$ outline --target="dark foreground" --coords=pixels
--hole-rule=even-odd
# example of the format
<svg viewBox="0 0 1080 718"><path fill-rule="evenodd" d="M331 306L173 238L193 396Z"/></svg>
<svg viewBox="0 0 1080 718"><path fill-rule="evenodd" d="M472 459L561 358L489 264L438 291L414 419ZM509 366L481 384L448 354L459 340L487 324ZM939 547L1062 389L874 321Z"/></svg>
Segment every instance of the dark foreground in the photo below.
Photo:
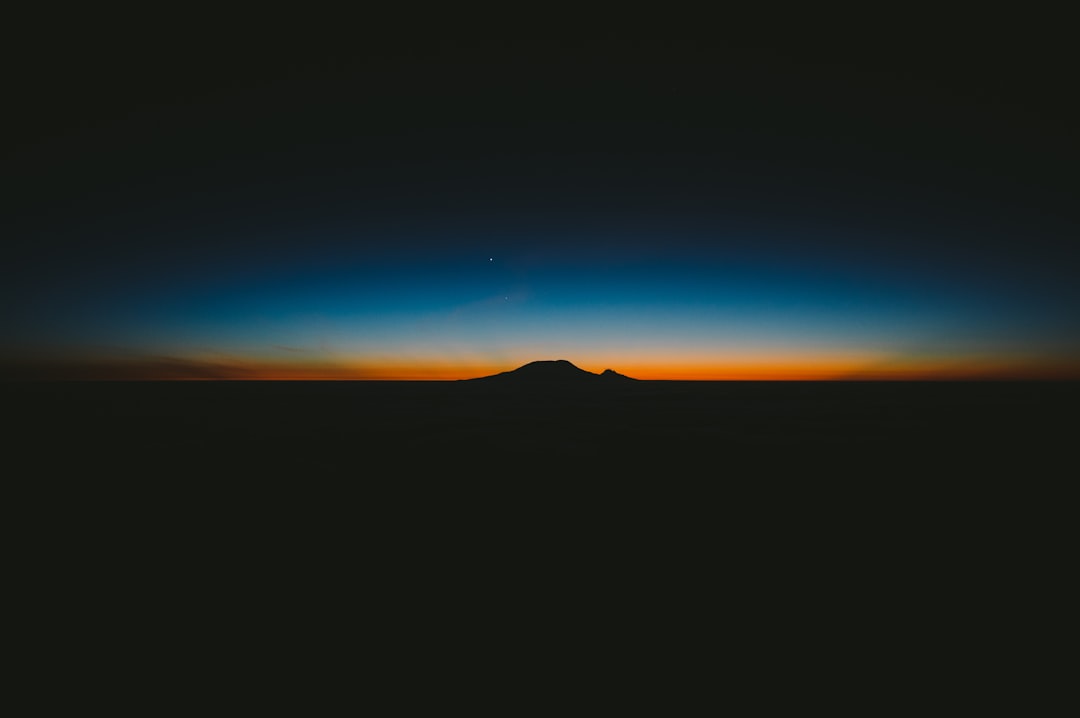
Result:
<svg viewBox="0 0 1080 718"><path fill-rule="evenodd" d="M869 477L904 472L912 478L1010 471L1022 476L1051 472L1062 458L1068 458L1080 385L1068 383L633 382L611 386L497 385L469 382L70 382L2 385L9 448L31 460L24 471L37 477L75 472L236 478L278 475L313 480L329 478L512 479L525 477L601 479L642 476L665 480L850 475Z"/></svg>
<svg viewBox="0 0 1080 718"><path fill-rule="evenodd" d="M537 682L626 693L626 675L741 686L766 703L795 693L807 706L869 692L872 705L915 705L921 692L946 688L962 696L1001 688L990 676L1005 666L1012 681L1051 650L1067 598L1075 432L1076 384L700 383L641 382L580 388L453 383L36 383L3 385L6 511L17 521L10 581L45 618L35 623L41 655L111 669L102 646L125 651L124 680L153 685L161 665L197 680L257 681L264 663L298 660L389 687L404 701L425 693L408 678L423 667L476 673L525 700ZM453 704L470 683L449 678L436 689ZM670 709L680 692L663 690L653 706ZM1030 708L1039 692L1022 688L1016 705Z"/></svg>

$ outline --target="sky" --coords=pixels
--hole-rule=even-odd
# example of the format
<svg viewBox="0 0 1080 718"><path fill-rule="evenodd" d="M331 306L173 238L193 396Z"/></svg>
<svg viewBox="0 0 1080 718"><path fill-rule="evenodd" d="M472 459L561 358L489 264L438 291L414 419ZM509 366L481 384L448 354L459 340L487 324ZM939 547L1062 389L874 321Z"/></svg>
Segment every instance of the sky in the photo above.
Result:
<svg viewBox="0 0 1080 718"><path fill-rule="evenodd" d="M1077 203L1080 117L1068 98L1077 52L1053 17L787 16L789 23L640 16L314 17L166 15L163 9L113 17L96 8L83 16L27 18L5 61L8 115L3 132L0 273L0 373L7 378L198 379L456 379L491 374L542 359L565 359L596 373L606 368L644 379L957 379L1080 378L1080 263Z"/></svg>

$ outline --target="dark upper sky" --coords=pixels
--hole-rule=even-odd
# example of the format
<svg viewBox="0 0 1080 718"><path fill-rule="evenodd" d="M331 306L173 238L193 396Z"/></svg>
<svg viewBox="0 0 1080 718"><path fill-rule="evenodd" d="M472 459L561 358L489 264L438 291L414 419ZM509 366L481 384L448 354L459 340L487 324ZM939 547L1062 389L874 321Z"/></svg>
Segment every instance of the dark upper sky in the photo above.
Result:
<svg viewBox="0 0 1080 718"><path fill-rule="evenodd" d="M1080 291L1076 287L1078 115L1069 98L1075 53L1052 17L778 17L754 24L743 18L531 16L297 17L172 16L156 9L140 17L90 14L28 20L7 61L1 327L8 361L124 361L241 368L290 366L372 375L450 375L568 353L577 363L609 362L650 375L749 376L748 367L820 367L819 374L1019 373L1074 371L1080 354Z"/></svg>

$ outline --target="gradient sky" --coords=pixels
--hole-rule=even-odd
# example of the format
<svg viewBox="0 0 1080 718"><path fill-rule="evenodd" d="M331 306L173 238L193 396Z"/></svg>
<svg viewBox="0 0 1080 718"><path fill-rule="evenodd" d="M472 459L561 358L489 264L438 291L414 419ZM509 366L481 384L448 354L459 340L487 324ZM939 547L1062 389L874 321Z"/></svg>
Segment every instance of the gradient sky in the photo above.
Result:
<svg viewBox="0 0 1080 718"><path fill-rule="evenodd" d="M14 121L5 135L0 365L10 377L443 379L486 375L538 359L565 358L592 372L609 367L638 378L704 379L1080 377L1080 258L1076 245L1080 118L1068 103L1071 45L1011 17L886 23L867 16L862 36L823 30L831 23L754 33L645 18L536 26L507 17L471 22L294 22L292 18L169 21L147 15L143 33L123 34L106 17L62 27L48 19L15 48Z"/></svg>

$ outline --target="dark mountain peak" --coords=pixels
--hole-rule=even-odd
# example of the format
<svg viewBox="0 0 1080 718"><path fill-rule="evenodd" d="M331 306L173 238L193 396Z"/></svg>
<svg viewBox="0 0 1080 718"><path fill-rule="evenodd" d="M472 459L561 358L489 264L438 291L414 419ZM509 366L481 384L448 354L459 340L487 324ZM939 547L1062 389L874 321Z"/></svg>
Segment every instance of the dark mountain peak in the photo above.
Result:
<svg viewBox="0 0 1080 718"><path fill-rule="evenodd" d="M583 370L566 360L542 360L528 363L514 370L497 375L501 376L532 380L551 380L555 381L585 379L592 379L599 375Z"/></svg>
<svg viewBox="0 0 1080 718"><path fill-rule="evenodd" d="M634 379L621 374L611 369L605 369L599 376L603 379L608 379L623 380L634 381Z"/></svg>
<svg viewBox="0 0 1080 718"><path fill-rule="evenodd" d="M543 382L560 383L585 381L590 382L600 379L630 379L609 369L602 374L597 374L581 369L569 361L560 359L534 361L513 370L482 378L528 382Z"/></svg>
<svg viewBox="0 0 1080 718"><path fill-rule="evenodd" d="M567 360L563 359L557 360L540 360L531 362L513 371L522 371L545 370L562 371L571 370L579 372L590 373L586 372Z"/></svg>

